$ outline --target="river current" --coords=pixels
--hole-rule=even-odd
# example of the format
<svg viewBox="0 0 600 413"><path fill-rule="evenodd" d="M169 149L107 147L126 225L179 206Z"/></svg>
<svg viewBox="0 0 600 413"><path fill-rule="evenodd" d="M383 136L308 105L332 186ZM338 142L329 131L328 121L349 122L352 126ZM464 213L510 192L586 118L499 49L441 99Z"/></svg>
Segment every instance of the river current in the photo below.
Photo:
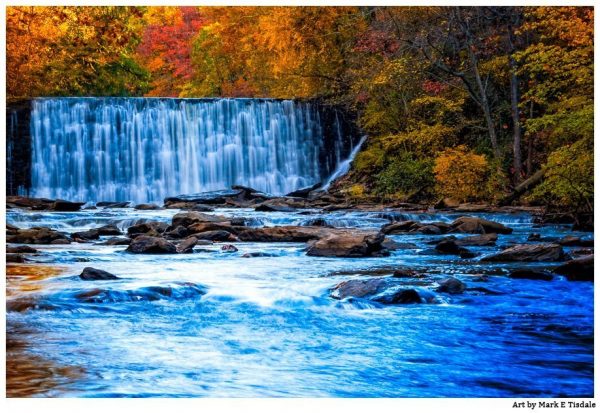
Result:
<svg viewBox="0 0 600 413"><path fill-rule="evenodd" d="M511 279L506 276L511 268L554 268L557 263L489 263L432 253L429 234L391 235L395 241L416 243L417 249L396 250L384 258L327 258L306 256L304 243L234 243L240 251L226 254L219 243L196 246L194 254L168 255L135 255L124 252L126 246L106 246L95 243L72 243L68 245L34 245L41 253L32 257L33 263L7 265L7 395L55 397L593 397L593 282L571 282L557 275L553 281ZM403 280L408 285L435 293L439 304L377 305L369 301L332 299L329 290L343 280L390 276L399 266L426 270L427 278ZM13 210L7 212L7 222L22 228L44 226L70 233L112 223L124 230L140 220L170 221L177 210L141 211L130 209L100 209L66 213ZM333 226L377 229L391 220L452 221L458 214L408 214L372 212L257 212L247 209L216 209L214 214L249 217L255 226L300 225L320 216ZM481 256L510 243L525 243L532 231L549 238L574 233L563 225L534 226L530 214L482 214L515 230L511 235L500 235L496 247L468 247ZM434 292L438 281L451 275L469 287L465 294L451 295ZM123 279L111 281L83 281L77 276L87 265L108 271ZM243 254L263 251L268 257L243 258ZM587 239L591 234L575 233Z"/></svg>

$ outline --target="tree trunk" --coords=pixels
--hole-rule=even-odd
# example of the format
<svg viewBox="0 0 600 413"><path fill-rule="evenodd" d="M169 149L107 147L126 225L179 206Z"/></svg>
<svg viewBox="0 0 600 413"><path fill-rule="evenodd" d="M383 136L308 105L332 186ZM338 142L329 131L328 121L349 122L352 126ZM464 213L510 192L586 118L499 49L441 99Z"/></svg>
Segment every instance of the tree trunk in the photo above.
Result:
<svg viewBox="0 0 600 413"><path fill-rule="evenodd" d="M545 175L546 169L542 168L534 174L529 178L520 184L516 186L513 192L502 199L499 203L500 206L508 205L517 199L525 193L532 189L540 183Z"/></svg>
<svg viewBox="0 0 600 413"><path fill-rule="evenodd" d="M520 183L522 172L521 141L521 128L518 104L519 100L519 96L517 70L517 64L513 55L515 50L512 25L509 24L507 28L508 34L509 53L510 83L511 114L513 123L513 156L514 182L516 184Z"/></svg>

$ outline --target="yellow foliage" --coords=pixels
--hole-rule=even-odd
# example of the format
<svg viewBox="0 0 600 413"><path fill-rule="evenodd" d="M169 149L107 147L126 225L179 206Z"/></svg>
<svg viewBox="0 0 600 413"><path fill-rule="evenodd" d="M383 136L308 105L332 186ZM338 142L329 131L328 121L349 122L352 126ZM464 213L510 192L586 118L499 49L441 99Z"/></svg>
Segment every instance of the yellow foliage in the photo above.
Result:
<svg viewBox="0 0 600 413"><path fill-rule="evenodd" d="M441 153L435 160L434 173L438 188L438 192L444 196L456 199L462 202L476 200L485 196L487 179L489 172L489 167L485 157L468 150L463 144L455 148L448 149Z"/></svg>

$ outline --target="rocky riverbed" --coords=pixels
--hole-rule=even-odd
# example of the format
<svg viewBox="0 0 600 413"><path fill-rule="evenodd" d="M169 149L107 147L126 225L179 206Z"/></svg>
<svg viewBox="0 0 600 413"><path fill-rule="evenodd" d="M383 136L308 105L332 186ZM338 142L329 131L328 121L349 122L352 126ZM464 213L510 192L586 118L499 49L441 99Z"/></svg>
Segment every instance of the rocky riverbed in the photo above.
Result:
<svg viewBox="0 0 600 413"><path fill-rule="evenodd" d="M7 395L12 396L244 396L521 397L576 397L593 395L593 233L574 230L571 224L542 224L537 209L464 205L451 209L428 209L418 205L357 205L326 194L303 191L275 198L241 186L231 190L167 198L163 205L100 202L95 205L18 197L7 198Z"/></svg>

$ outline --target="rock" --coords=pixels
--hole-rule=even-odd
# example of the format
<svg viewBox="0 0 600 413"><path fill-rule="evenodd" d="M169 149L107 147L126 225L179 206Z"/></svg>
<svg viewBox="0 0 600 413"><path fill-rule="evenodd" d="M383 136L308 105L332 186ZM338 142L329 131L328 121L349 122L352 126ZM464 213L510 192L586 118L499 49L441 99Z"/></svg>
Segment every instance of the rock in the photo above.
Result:
<svg viewBox="0 0 600 413"><path fill-rule="evenodd" d="M213 231L207 231L194 234L199 239L215 241L235 241L237 238L227 231L221 230L217 230Z"/></svg>
<svg viewBox="0 0 600 413"><path fill-rule="evenodd" d="M85 242L99 239L99 233L97 230L91 229L91 230L80 232L76 232L71 235L71 237L74 241L79 242Z"/></svg>
<svg viewBox="0 0 600 413"><path fill-rule="evenodd" d="M98 245L128 245L131 243L131 239L129 238L117 237L113 237Z"/></svg>
<svg viewBox="0 0 600 413"><path fill-rule="evenodd" d="M221 251L229 253L237 252L238 250L238 248L233 245L229 244L228 244L221 246Z"/></svg>
<svg viewBox="0 0 600 413"><path fill-rule="evenodd" d="M120 278L108 272L90 267L85 267L79 277L83 280L113 280Z"/></svg>
<svg viewBox="0 0 600 413"><path fill-rule="evenodd" d="M521 261L525 262L542 261L560 261L565 258L565 254L561 246L557 244L541 243L543 244L521 244L510 247L498 253L486 256L481 259L481 261L496 262L500 262Z"/></svg>
<svg viewBox="0 0 600 413"><path fill-rule="evenodd" d="M396 222L389 224L385 225L381 228L381 232L386 235L395 234L405 233L415 229L417 229L421 226L417 222L408 220L410 221L406 221Z"/></svg>
<svg viewBox="0 0 600 413"><path fill-rule="evenodd" d="M337 299L344 299L350 297L362 298L377 295L389 287L391 282L384 278L378 278L376 279L360 280L356 279L344 281L338 284L331 290L330 297Z"/></svg>
<svg viewBox="0 0 600 413"><path fill-rule="evenodd" d="M422 303L422 299L418 292L414 289L404 289L397 291L390 295L385 295L378 297L376 297L372 300L384 304L413 304Z"/></svg>
<svg viewBox="0 0 600 413"><path fill-rule="evenodd" d="M312 218L314 219L309 219L305 221L300 225L305 226L318 226L322 227L333 228L333 226L327 223L327 221L323 218Z"/></svg>
<svg viewBox="0 0 600 413"><path fill-rule="evenodd" d="M307 248L307 255L311 256L334 257L379 257L389 255L389 252L381 245L384 239L384 235L380 233L374 235L356 234L349 233L345 234L332 234L314 242Z"/></svg>
<svg viewBox="0 0 600 413"><path fill-rule="evenodd" d="M449 239L445 239L438 243L435 248L437 252L444 254L460 255L461 254L469 251L463 247L458 246L455 240Z"/></svg>
<svg viewBox="0 0 600 413"><path fill-rule="evenodd" d="M199 240L195 237L191 236L181 241L177 247L177 252L180 253L192 253L193 249L196 245L198 241Z"/></svg>
<svg viewBox="0 0 600 413"><path fill-rule="evenodd" d="M450 198L443 198L438 201L434 206L435 209L439 209L454 208L458 207L460 204L460 202L454 199Z"/></svg>
<svg viewBox="0 0 600 413"><path fill-rule="evenodd" d="M565 236L558 241L559 244L565 246L589 247L593 247L594 245L594 240L592 239L581 239L580 237L574 236Z"/></svg>
<svg viewBox="0 0 600 413"><path fill-rule="evenodd" d="M442 232L441 228L435 225L428 224L430 225L425 225L419 228L418 231L419 232L423 234L430 235L434 235L441 234Z"/></svg>
<svg viewBox="0 0 600 413"><path fill-rule="evenodd" d="M485 234L480 235L470 236L455 239L455 243L460 246L490 246L495 245L498 238L497 234L493 233Z"/></svg>
<svg viewBox="0 0 600 413"><path fill-rule="evenodd" d="M112 236L121 235L122 233L116 225L110 224L97 228L96 230L100 236Z"/></svg>
<svg viewBox="0 0 600 413"><path fill-rule="evenodd" d="M7 253L6 256L6 262L9 263L22 263L26 262L26 261L25 257L21 254L17 253Z"/></svg>
<svg viewBox="0 0 600 413"><path fill-rule="evenodd" d="M125 208L129 207L130 203L131 202L127 202L104 201L100 201L102 202L97 202L96 205L97 207L110 208Z"/></svg>
<svg viewBox="0 0 600 413"><path fill-rule="evenodd" d="M159 210L163 209L163 208L155 204L147 204L141 203L143 204L138 204L134 206L134 209L137 210Z"/></svg>
<svg viewBox="0 0 600 413"><path fill-rule="evenodd" d="M177 214L172 218L172 222L171 226L175 228L179 226L188 227L193 224L199 223L210 222L223 222L227 221L227 218L223 216L205 214L200 212L192 211L187 212L182 212Z"/></svg>
<svg viewBox="0 0 600 413"><path fill-rule="evenodd" d="M165 232L168 227L167 223L156 221L150 221L134 225L128 228L127 232L129 237L134 237L138 235L143 234L154 237L159 236Z"/></svg>
<svg viewBox="0 0 600 413"><path fill-rule="evenodd" d="M268 202L270 203L265 202L255 207L255 211L262 212L294 212L295 208L288 205L285 205L276 203Z"/></svg>
<svg viewBox="0 0 600 413"><path fill-rule="evenodd" d="M287 194L286 196L291 197L308 198L308 197L311 192L320 188L322 184L320 182L312 186L308 187L307 187L293 191Z"/></svg>
<svg viewBox="0 0 600 413"><path fill-rule="evenodd" d="M491 233L510 234L514 230L499 223L479 218L465 216L457 219L450 225L450 232L476 233L480 234Z"/></svg>
<svg viewBox="0 0 600 413"><path fill-rule="evenodd" d="M54 211L67 212L79 211L82 208L80 207L86 203L84 202L73 202L62 200L56 200L56 201L52 203L49 209Z"/></svg>
<svg viewBox="0 0 600 413"><path fill-rule="evenodd" d="M223 204L230 198L234 198L243 194L244 191L240 190L226 190L210 191L201 193L185 195L179 195L175 197L171 197L165 198L164 202L165 206L169 206L172 204L182 202L188 202L214 205L219 204Z"/></svg>
<svg viewBox="0 0 600 413"><path fill-rule="evenodd" d="M164 208L173 209L194 210L202 212L211 212L215 210L212 207L198 203L192 202L174 202L164 206L166 207Z"/></svg>
<svg viewBox="0 0 600 413"><path fill-rule="evenodd" d="M456 209L457 212L485 212L490 210L490 205L486 204L475 204L465 203L457 206Z"/></svg>
<svg viewBox="0 0 600 413"><path fill-rule="evenodd" d="M277 255L261 252L249 252L251 253L246 253L241 256L243 258L247 258L266 257L273 257Z"/></svg>
<svg viewBox="0 0 600 413"><path fill-rule="evenodd" d="M554 278L552 274L546 271L540 271L529 269L520 269L512 271L509 275L509 278L518 279L524 279L539 280L550 281Z"/></svg>
<svg viewBox="0 0 600 413"><path fill-rule="evenodd" d="M190 225L187 229L187 233L194 234L199 238L198 234L205 232L212 231L226 231L232 233L236 233L238 230L238 228L234 227L228 222L201 222Z"/></svg>
<svg viewBox="0 0 600 413"><path fill-rule="evenodd" d="M32 244L56 244L60 243L69 245L70 241L65 234L43 227L35 227L28 229L21 229L11 235L7 235L6 240L7 243Z"/></svg>
<svg viewBox="0 0 600 413"><path fill-rule="evenodd" d="M436 291L445 293L454 294L460 294L464 292L466 288L465 284L461 281L453 277L448 278L443 280L439 282L439 286Z"/></svg>
<svg viewBox="0 0 600 413"><path fill-rule="evenodd" d="M386 237L382 243L382 247L386 249L391 251L395 250L410 249L417 249L419 248L416 244L408 242L398 242L388 237Z"/></svg>
<svg viewBox="0 0 600 413"><path fill-rule="evenodd" d="M21 229L15 226L10 224L6 224L6 231L7 235L14 235L18 233Z"/></svg>
<svg viewBox="0 0 600 413"><path fill-rule="evenodd" d="M475 253L465 249L459 253L459 256L464 259L468 259L476 257L478 255Z"/></svg>
<svg viewBox="0 0 600 413"><path fill-rule="evenodd" d="M144 235L140 235L132 240L126 251L139 254L171 254L177 252L177 248L170 242L162 238Z"/></svg>
<svg viewBox="0 0 600 413"><path fill-rule="evenodd" d="M39 251L31 247L27 246L17 246L13 247L7 246L6 251L8 253L19 253L17 254L26 253L38 253Z"/></svg>
<svg viewBox="0 0 600 413"><path fill-rule="evenodd" d="M588 255L568 261L556 268L555 268L553 272L564 276L571 281L594 281L594 255Z"/></svg>
<svg viewBox="0 0 600 413"><path fill-rule="evenodd" d="M180 225L175 228L168 230L164 232L164 236L171 238L173 238L178 239L187 237L189 233L187 229ZM172 228L172 225L171 227L168 228Z"/></svg>
<svg viewBox="0 0 600 413"><path fill-rule="evenodd" d="M236 228L236 234L240 241L253 242L305 242L326 236L331 230L325 228L319 227L285 226L279 226L275 227L268 227L258 228L240 227Z"/></svg>
<svg viewBox="0 0 600 413"><path fill-rule="evenodd" d="M20 196L6 196L6 203L7 207L18 208L25 208L35 210L48 210L54 201L49 199L41 198L32 198Z"/></svg>
<svg viewBox="0 0 600 413"><path fill-rule="evenodd" d="M403 268L399 268L399 269L394 270L393 277L398 278L423 278L424 274L419 273L416 271L411 269Z"/></svg>
<svg viewBox="0 0 600 413"><path fill-rule="evenodd" d="M578 255L580 256L585 255L589 255L594 253L594 249L592 248L578 248L580 249L575 249L571 251L571 254L574 255Z"/></svg>

